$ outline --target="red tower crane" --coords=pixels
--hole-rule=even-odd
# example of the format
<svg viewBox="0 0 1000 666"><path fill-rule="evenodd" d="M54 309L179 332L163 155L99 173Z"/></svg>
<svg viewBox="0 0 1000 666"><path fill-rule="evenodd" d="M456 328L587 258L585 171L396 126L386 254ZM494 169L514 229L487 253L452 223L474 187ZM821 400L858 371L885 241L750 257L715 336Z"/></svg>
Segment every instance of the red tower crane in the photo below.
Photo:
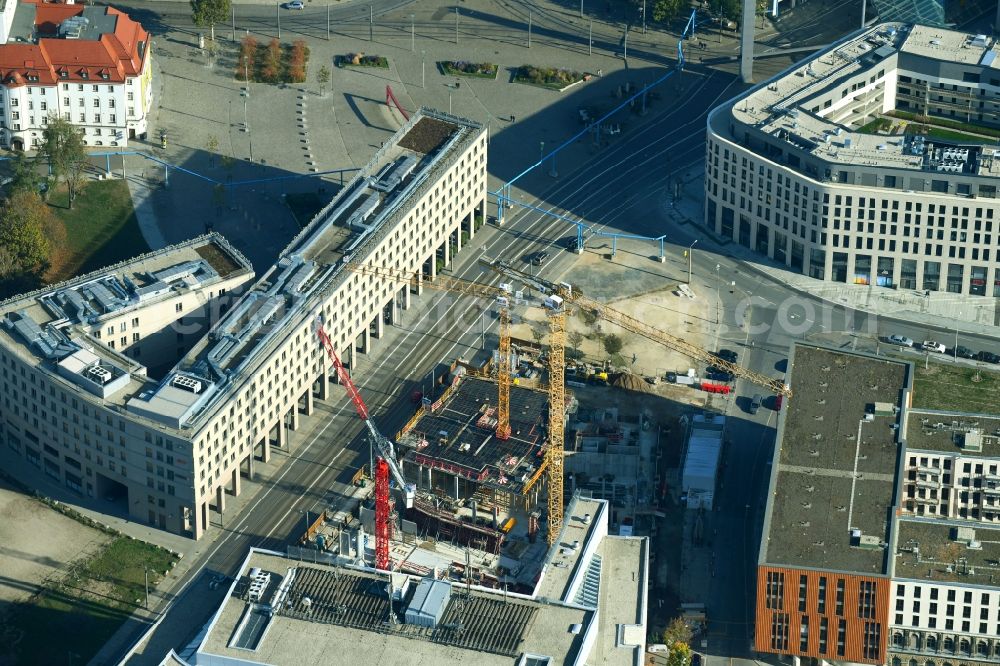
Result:
<svg viewBox="0 0 1000 666"><path fill-rule="evenodd" d="M406 483L396 458L392 442L379 431L371 419L368 409L359 392L335 351L332 343L321 322L317 321L317 335L335 368L340 382L345 388L354 405L359 416L367 427L369 434L379 453L375 467L375 502L376 526L375 567L381 570L390 570L389 545L392 533L389 481L390 472L404 495L406 508L412 507L415 493L415 485Z"/></svg>

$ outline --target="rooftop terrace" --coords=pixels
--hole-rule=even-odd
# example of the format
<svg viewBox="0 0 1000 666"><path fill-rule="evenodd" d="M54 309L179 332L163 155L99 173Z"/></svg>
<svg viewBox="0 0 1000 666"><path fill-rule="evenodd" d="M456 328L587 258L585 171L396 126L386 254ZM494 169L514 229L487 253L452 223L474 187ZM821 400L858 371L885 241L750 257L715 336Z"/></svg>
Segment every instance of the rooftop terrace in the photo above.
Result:
<svg viewBox="0 0 1000 666"><path fill-rule="evenodd" d="M908 450L923 450L982 457L1000 458L1000 417L974 414L928 410L910 410L906 421L905 438Z"/></svg>
<svg viewBox="0 0 1000 666"><path fill-rule="evenodd" d="M896 547L894 555L894 577L928 581L959 583L970 585L995 585L1000 578L1000 527L989 527L981 524L953 523L937 520L904 519L898 521Z"/></svg>
<svg viewBox="0 0 1000 666"><path fill-rule="evenodd" d="M893 427L899 415L875 415L868 421L865 417L875 403L889 403L899 409L908 378L908 366L901 362L795 344L790 361L790 378L796 395L790 400L779 430L765 530L760 559L762 564L813 567L871 575L885 572L884 546L888 540L888 521L891 510L898 448Z"/></svg>
<svg viewBox="0 0 1000 666"><path fill-rule="evenodd" d="M853 103L844 106L819 104L831 90L839 90L848 77L862 73L895 70L900 67L899 56L906 57L906 66L920 67L920 59L980 65L991 71L1000 68L996 40L945 29L899 23L884 23L873 26L834 45L752 90L732 106L733 118L829 162L838 164L891 167L914 170L950 171L1000 177L1000 150L973 145L961 146L954 142L935 140L925 142L921 137L883 136L857 132L838 120ZM882 99L874 99L871 103L871 118L882 111ZM728 122L718 115L717 130L722 131ZM885 96L895 98L895 90L890 90ZM885 86L895 86L895 79L890 79Z"/></svg>

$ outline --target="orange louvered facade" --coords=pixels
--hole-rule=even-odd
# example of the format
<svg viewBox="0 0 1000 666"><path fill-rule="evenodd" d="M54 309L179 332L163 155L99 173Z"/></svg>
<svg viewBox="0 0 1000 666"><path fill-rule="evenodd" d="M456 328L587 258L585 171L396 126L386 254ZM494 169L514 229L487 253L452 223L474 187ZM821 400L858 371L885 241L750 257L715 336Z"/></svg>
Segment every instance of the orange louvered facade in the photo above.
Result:
<svg viewBox="0 0 1000 666"><path fill-rule="evenodd" d="M887 642L890 584L887 578L768 566L758 566L755 631L755 649L760 652L819 658L827 660L875 664L884 664Z"/></svg>

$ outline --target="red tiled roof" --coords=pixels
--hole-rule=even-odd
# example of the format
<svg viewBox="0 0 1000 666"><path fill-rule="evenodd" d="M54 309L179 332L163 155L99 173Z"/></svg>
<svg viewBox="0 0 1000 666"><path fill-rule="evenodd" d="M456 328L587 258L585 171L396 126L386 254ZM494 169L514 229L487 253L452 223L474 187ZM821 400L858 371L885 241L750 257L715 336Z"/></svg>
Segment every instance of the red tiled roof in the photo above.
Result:
<svg viewBox="0 0 1000 666"><path fill-rule="evenodd" d="M116 17L114 32L102 34L99 40L69 40L57 38L40 38L38 44L11 43L0 46L0 82L8 86L28 85L32 83L52 85L59 81L124 83L126 77L138 75L149 52L149 35L139 24L120 11L110 7L105 9L107 15ZM36 4L36 25L41 33L55 34L62 20L83 13L83 5ZM146 44L140 54L139 48L140 42Z"/></svg>

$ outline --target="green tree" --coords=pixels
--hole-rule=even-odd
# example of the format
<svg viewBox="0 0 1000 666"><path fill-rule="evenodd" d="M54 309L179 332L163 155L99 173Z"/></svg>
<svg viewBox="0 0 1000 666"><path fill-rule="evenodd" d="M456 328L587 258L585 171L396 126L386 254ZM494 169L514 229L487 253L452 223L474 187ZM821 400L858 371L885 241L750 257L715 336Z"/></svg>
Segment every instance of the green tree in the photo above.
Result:
<svg viewBox="0 0 1000 666"><path fill-rule="evenodd" d="M652 20L659 22L669 21L680 16L686 9L690 14L690 4L681 0L655 0L652 7Z"/></svg>
<svg viewBox="0 0 1000 666"><path fill-rule="evenodd" d="M214 166L216 156L218 152L219 144L219 140L214 135L210 135L206 142L206 150L208 153L209 165Z"/></svg>
<svg viewBox="0 0 1000 666"><path fill-rule="evenodd" d="M211 38L214 42L214 25L217 23L223 23L230 18L231 5L230 0L191 0L192 13L192 17L196 25L201 26L207 25L211 27Z"/></svg>
<svg viewBox="0 0 1000 666"><path fill-rule="evenodd" d="M35 160L18 151L10 161L11 169L11 179L7 191L11 194L22 190L35 191L37 190L39 178L36 171Z"/></svg>
<svg viewBox="0 0 1000 666"><path fill-rule="evenodd" d="M36 191L20 190L11 194L0 210L0 244L9 255L9 272L28 271L34 270L41 266L48 258L50 248L49 239L46 230L54 226L54 215Z"/></svg>
<svg viewBox="0 0 1000 666"><path fill-rule="evenodd" d="M330 81L331 73L329 69L324 65L322 65L317 72L317 81L320 87L320 95L325 96L325 86Z"/></svg>
<svg viewBox="0 0 1000 666"><path fill-rule="evenodd" d="M709 0L709 9L714 16L722 17L730 20L737 21L741 20L742 8L742 3L738 0Z"/></svg>
<svg viewBox="0 0 1000 666"><path fill-rule="evenodd" d="M687 643L677 641L670 646L670 651L668 657L668 666L688 666L691 662L691 650Z"/></svg>
<svg viewBox="0 0 1000 666"><path fill-rule="evenodd" d="M75 199L85 180L85 173L87 154L79 130L64 119L53 115L44 129L40 154L45 155L49 161L53 176L56 180L63 179L67 184L69 199L69 207L72 208Z"/></svg>
<svg viewBox="0 0 1000 666"><path fill-rule="evenodd" d="M623 346L623 342L619 336L615 334L608 334L603 339L603 345L605 350L609 356L613 356L621 351Z"/></svg>

